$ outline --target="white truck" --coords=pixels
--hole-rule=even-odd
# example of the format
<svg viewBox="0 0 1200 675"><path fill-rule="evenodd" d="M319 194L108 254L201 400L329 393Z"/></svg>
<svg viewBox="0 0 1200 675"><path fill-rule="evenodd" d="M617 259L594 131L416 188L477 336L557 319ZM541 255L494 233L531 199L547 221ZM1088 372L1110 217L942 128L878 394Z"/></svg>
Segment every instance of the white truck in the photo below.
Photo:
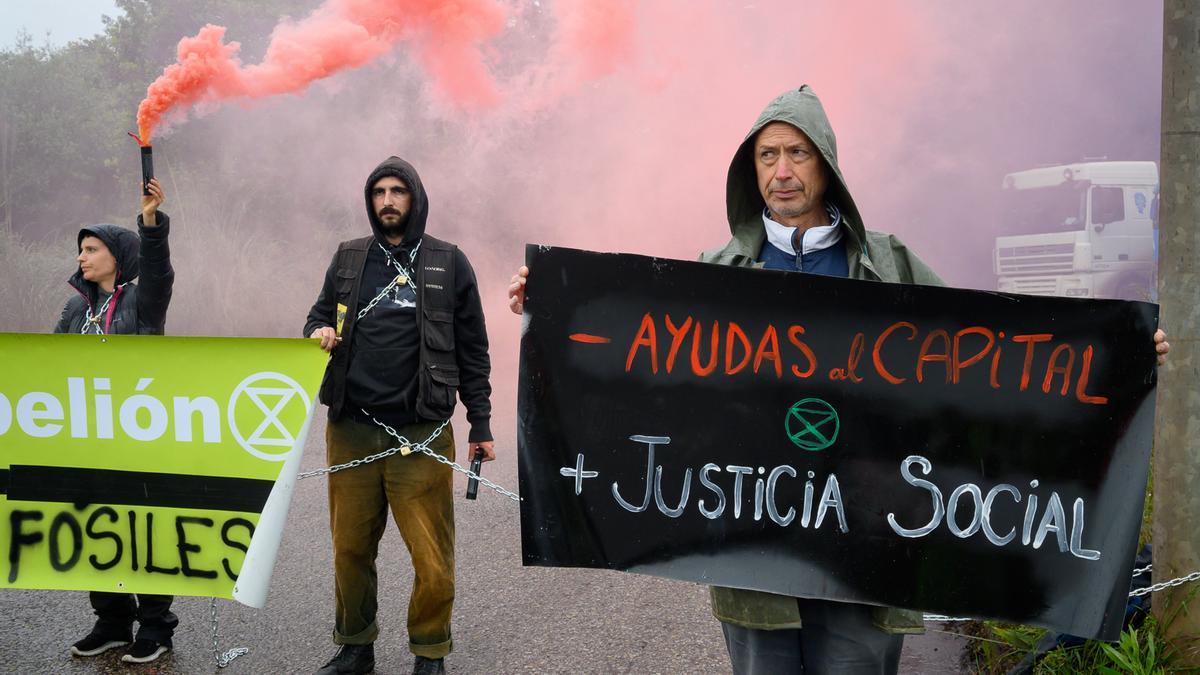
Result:
<svg viewBox="0 0 1200 675"><path fill-rule="evenodd" d="M1152 161L1098 161L1039 168L1008 174L1003 180L1005 214L999 230L1006 234L996 238L993 261L998 291L1051 296L1148 300L1156 299L1158 169Z"/></svg>

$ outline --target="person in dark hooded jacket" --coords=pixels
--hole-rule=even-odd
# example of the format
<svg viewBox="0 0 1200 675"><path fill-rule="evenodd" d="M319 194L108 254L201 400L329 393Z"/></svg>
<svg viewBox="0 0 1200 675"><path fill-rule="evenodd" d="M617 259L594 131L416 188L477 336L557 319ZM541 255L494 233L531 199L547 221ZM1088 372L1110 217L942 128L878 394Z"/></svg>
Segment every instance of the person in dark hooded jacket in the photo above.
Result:
<svg viewBox="0 0 1200 675"><path fill-rule="evenodd" d="M319 297L310 311L303 335L316 338L331 355L319 396L328 407L327 458L332 467L395 448L425 443L430 451L452 461L455 456L452 428L448 424L458 394L467 409L469 457L480 451L485 461L494 458L490 419L490 363L484 317L473 268L458 247L425 234L429 203L419 176L410 164L393 155L371 172L365 184L365 201L373 235L341 243L329 267ZM376 556L389 508L411 554L415 572L408 612L409 648L415 656L414 673L444 673L443 659L452 649L450 619L454 593L454 527L451 468L429 457L403 452L330 474L328 483L336 597L334 640L340 650L318 673L368 673L374 666L373 644L378 635ZM389 430L408 440L395 441Z"/></svg>
<svg viewBox="0 0 1200 675"><path fill-rule="evenodd" d="M152 179L149 188L152 194L143 196L143 209L137 220L138 232L110 224L100 224L82 228L77 237L79 267L67 282L77 293L69 298L54 329L55 333L120 334L163 334L175 276L170 261L168 239L170 220L166 213L156 211L164 196L157 179ZM134 283L140 276L141 283Z"/></svg>
<svg viewBox="0 0 1200 675"><path fill-rule="evenodd" d="M174 278L168 243L170 220L166 213L158 211L165 198L162 188L155 178L148 185L149 195L142 195L137 233L111 224L100 224L82 228L77 237L79 267L67 282L75 291L66 304L53 332L79 334L163 334ZM90 602L98 618L91 632L71 647L73 656L93 656L134 642L122 659L127 662L139 663L153 661L172 648L172 636L179 619L169 610L173 597L164 595L99 592L90 592ZM134 641L132 625L135 620L140 624Z"/></svg>

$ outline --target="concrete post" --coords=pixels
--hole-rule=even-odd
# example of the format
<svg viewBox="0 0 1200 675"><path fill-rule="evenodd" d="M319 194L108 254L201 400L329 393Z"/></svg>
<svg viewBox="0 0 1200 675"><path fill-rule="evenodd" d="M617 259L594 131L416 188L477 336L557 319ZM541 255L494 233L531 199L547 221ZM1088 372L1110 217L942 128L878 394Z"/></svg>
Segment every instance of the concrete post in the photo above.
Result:
<svg viewBox="0 0 1200 675"><path fill-rule="evenodd" d="M1159 294L1162 323L1172 347L1167 364L1159 372L1155 445L1153 506L1154 578L1155 583L1200 571L1200 345L1196 344L1200 328L1200 4L1190 0L1164 0L1163 71L1159 229ZM1187 665L1200 667L1200 581L1156 593L1153 598L1155 615L1162 620L1174 616L1166 633L1184 653Z"/></svg>

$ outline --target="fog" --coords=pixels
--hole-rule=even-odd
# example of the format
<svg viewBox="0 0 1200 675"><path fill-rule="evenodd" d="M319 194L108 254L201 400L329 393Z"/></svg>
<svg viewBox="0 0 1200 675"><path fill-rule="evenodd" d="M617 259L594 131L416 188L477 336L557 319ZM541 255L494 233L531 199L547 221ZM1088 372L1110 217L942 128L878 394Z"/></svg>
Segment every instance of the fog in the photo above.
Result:
<svg viewBox="0 0 1200 675"><path fill-rule="evenodd" d="M729 159L764 105L782 91L809 83L822 99L837 135L841 168L869 228L896 234L954 286L992 289L991 260L1002 177L1012 171L1097 157L1158 160L1162 3L1119 0L991 3L933 2L694 2L655 0L637 3L456 3L455 8L490 7L485 25L460 31L469 14L447 21L434 3L409 2L414 22L379 55L287 94L205 100L155 132L157 169L168 194L177 282L167 330L174 334L298 336L337 241L369 233L362 193L364 178L379 161L394 153L415 164L431 198L428 233L458 243L477 269L491 336L499 412L509 413L514 398L519 320L506 311L505 288L528 242L688 259L728 239L723 192ZM70 291L65 284L19 309L49 328ZM74 223L60 223L51 238L20 229L17 233L51 242L62 253L61 279L73 271ZM228 24L226 39L265 44L268 36ZM260 47L239 54L242 64L252 68L267 52ZM0 330L26 329L28 318L0 317ZM297 2L292 28L316 3ZM113 134L134 128L133 109ZM198 25L180 26L179 39L196 34ZM9 248L4 256L47 260ZM136 166L136 147L128 141L129 166Z"/></svg>

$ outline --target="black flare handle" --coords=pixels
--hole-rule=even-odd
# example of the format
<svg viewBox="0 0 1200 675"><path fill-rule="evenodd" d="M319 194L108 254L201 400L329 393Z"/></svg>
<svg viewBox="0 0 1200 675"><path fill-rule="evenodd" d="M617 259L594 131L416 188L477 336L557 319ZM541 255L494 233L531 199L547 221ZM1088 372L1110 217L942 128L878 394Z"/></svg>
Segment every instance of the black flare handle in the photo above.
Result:
<svg viewBox="0 0 1200 675"><path fill-rule="evenodd" d="M479 481L475 476L479 476L481 471L484 454L483 449L479 448L476 451L471 463L470 470L474 476L469 477L466 490L466 499L474 501L477 497Z"/></svg>
<svg viewBox="0 0 1200 675"><path fill-rule="evenodd" d="M154 176L152 147L147 145L140 148L141 154L141 163L143 187L143 195L151 195L148 186L150 181Z"/></svg>

